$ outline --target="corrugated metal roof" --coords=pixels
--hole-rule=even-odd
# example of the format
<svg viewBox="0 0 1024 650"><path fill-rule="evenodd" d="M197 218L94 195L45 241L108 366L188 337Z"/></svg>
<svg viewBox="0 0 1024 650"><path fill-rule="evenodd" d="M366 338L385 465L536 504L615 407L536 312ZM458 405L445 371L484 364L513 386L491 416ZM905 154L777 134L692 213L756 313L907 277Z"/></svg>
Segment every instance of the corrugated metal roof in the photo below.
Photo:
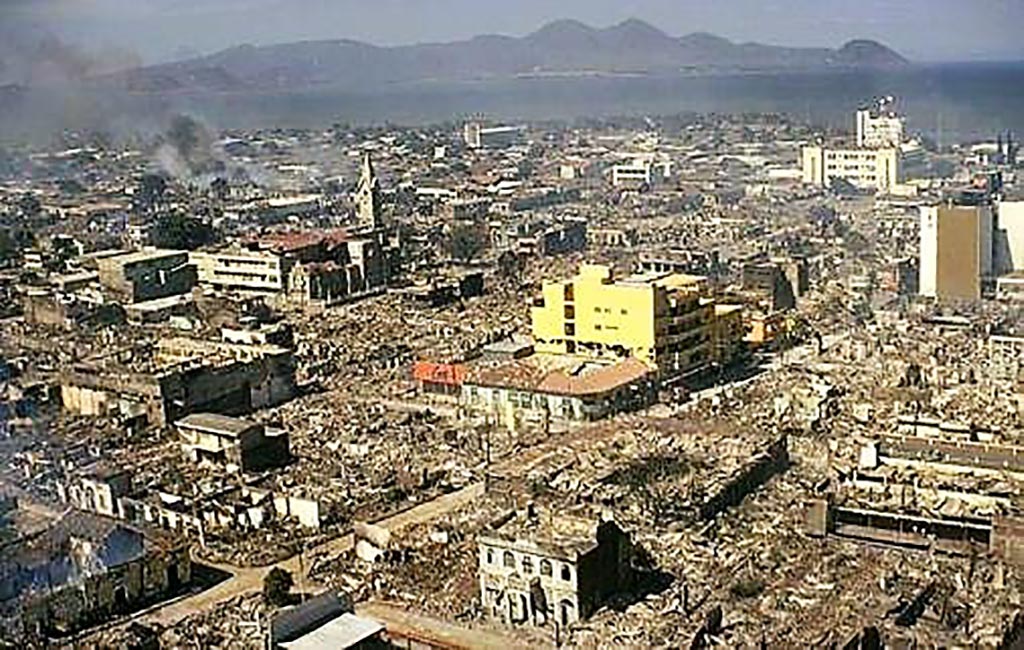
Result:
<svg viewBox="0 0 1024 650"><path fill-rule="evenodd" d="M345 650L384 631L384 626L375 620L359 617L350 613L345 613L317 629L293 641L281 644L286 650Z"/></svg>

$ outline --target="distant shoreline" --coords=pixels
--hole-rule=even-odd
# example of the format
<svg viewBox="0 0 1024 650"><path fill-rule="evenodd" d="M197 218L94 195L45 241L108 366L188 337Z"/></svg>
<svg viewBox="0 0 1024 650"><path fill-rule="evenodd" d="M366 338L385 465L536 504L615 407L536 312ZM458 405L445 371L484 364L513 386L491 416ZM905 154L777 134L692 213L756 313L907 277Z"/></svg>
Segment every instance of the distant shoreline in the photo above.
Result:
<svg viewBox="0 0 1024 650"><path fill-rule="evenodd" d="M49 140L57 129L104 130L119 134L162 131L171 114L189 113L220 129L289 128L320 128L341 122L360 126L387 123L415 126L457 121L476 114L498 121L543 121L624 116L663 116L684 113L778 113L812 124L848 127L853 108L879 95L897 96L908 116L910 130L950 143L995 137L997 130L1011 130L1024 135L1024 62L974 62L945 64L917 64L885 71L857 69L793 72L736 71L712 74L533 74L528 76L451 81L440 80L398 83L356 91L318 86L298 92L264 91L149 93L70 88L14 89L0 95L0 140Z"/></svg>

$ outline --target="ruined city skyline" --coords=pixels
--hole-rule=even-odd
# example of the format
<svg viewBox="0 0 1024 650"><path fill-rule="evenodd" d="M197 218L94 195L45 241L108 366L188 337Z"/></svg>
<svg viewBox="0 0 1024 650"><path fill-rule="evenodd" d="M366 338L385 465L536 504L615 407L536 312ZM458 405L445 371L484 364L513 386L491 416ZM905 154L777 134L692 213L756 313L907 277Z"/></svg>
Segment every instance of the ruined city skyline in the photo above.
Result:
<svg viewBox="0 0 1024 650"><path fill-rule="evenodd" d="M925 64L904 46L930 42L959 57L985 32L989 54L1010 45L1020 7L1000 0L954 3L859 3L567 3L592 25L564 20L515 36L393 48L334 40L240 47L168 64L140 65L163 48L250 36L285 40L345 27L383 40L482 29L488 19L511 31L556 9L531 0L484 14L464 0L362 3L147 0L119 8L110 0L19 0L0 12L0 649L153 650L598 650L626 648L1021 648L1024 641L1024 101L1021 63ZM665 26L673 21L736 18L741 29L837 40L822 47L763 46ZM152 38L143 56L131 41Z"/></svg>

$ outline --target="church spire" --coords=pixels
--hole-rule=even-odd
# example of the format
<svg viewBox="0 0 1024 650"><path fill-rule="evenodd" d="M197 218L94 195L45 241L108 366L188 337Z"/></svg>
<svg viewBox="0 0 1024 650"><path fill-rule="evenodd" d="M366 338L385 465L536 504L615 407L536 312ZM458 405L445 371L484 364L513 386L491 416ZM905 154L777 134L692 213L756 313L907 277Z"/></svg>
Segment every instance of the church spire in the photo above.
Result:
<svg viewBox="0 0 1024 650"><path fill-rule="evenodd" d="M369 152L365 152L362 160L361 173L356 195L358 221L360 226L376 230L382 226L381 215L380 186L374 170Z"/></svg>

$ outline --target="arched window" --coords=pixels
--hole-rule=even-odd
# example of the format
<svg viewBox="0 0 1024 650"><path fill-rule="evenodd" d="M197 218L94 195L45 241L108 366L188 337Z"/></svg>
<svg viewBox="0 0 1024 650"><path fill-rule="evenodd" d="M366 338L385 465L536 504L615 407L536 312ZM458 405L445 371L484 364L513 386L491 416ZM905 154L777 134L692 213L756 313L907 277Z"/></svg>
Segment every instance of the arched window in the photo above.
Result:
<svg viewBox="0 0 1024 650"><path fill-rule="evenodd" d="M565 581L571 581L572 577L571 576L571 569L569 565L563 564L561 571L561 579Z"/></svg>
<svg viewBox="0 0 1024 650"><path fill-rule="evenodd" d="M532 574L534 569L532 557L527 556L522 557L522 569L524 574Z"/></svg>
<svg viewBox="0 0 1024 650"><path fill-rule="evenodd" d="M489 565L494 563L494 553L492 549L487 549L486 556L486 561Z"/></svg>
<svg viewBox="0 0 1024 650"><path fill-rule="evenodd" d="M515 562L513 554L509 551L505 551L503 555L503 563L505 567L510 568L515 568Z"/></svg>
<svg viewBox="0 0 1024 650"><path fill-rule="evenodd" d="M552 576L553 571L551 562L546 559L542 559L540 563L540 574L548 577Z"/></svg>

